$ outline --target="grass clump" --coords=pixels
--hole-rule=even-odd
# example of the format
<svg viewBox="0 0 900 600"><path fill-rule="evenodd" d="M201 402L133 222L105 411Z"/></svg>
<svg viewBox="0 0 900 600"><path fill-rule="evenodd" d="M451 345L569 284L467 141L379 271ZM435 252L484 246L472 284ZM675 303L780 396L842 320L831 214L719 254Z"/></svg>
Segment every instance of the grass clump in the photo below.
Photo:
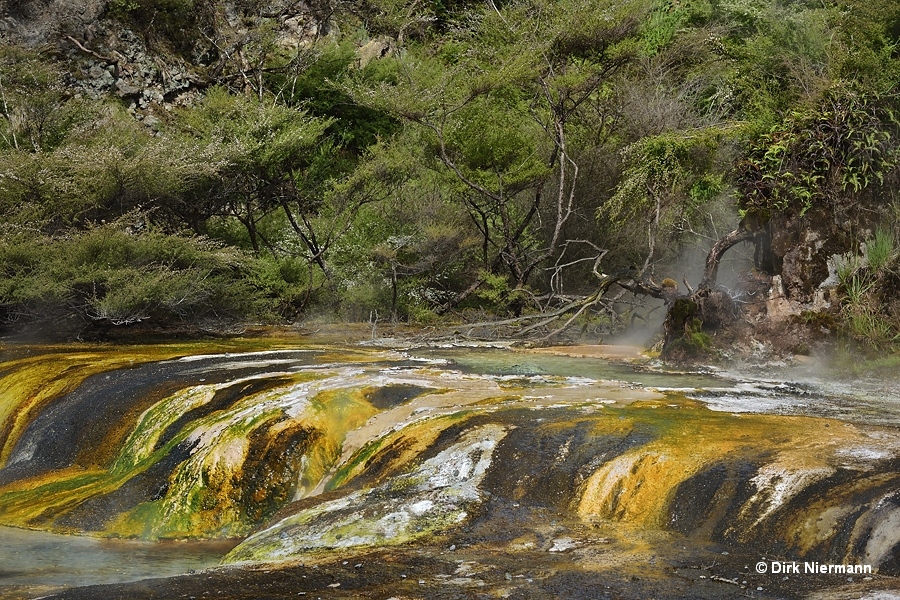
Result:
<svg viewBox="0 0 900 600"><path fill-rule="evenodd" d="M880 227L862 246L862 255L849 254L837 266L837 274L843 296L841 303L841 314L844 330L854 342L875 350L894 350L900 340L900 314L892 314L890 298L896 282L892 268L897 258L896 238L894 232Z"/></svg>
<svg viewBox="0 0 900 600"><path fill-rule="evenodd" d="M875 233L873 237L867 241L865 246L867 263L870 270L876 273L880 273L890 268L895 260L897 255L896 246L896 240L893 232L883 228L879 228Z"/></svg>

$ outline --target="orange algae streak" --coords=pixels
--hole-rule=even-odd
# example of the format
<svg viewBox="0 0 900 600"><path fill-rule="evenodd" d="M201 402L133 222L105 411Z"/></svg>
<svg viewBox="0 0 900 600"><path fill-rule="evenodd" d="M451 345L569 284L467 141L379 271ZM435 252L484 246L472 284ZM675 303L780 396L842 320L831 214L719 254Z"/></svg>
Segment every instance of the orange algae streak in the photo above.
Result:
<svg viewBox="0 0 900 600"><path fill-rule="evenodd" d="M884 473L828 489L827 498L814 498L807 504L788 514L785 530L792 533L791 540L803 556L816 546L829 542L848 520L852 520L860 509L858 501L860 497L878 497L873 495L879 488L893 491L900 480L900 473ZM875 524L870 522L867 528L855 527L848 547L865 547L863 536L870 534L870 527ZM851 558L857 559L861 562L872 562L864 556L847 557L847 562L853 562ZM878 504L877 500L871 504Z"/></svg>
<svg viewBox="0 0 900 600"><path fill-rule="evenodd" d="M851 428L833 427L825 419L747 414L737 415L709 410L692 401L640 402L616 411L635 428L649 431L655 439L602 465L588 477L576 502L576 510L582 518L615 520L653 528L664 528L677 487L716 461L740 457L767 461L761 472L771 465L789 481L793 476L798 490L808 483L808 477L831 473L829 464L835 460L835 450L856 437ZM756 516L764 515L768 507L776 507L796 492L789 486L770 486L758 474L760 492L748 502Z"/></svg>
<svg viewBox="0 0 900 600"><path fill-rule="evenodd" d="M113 492L163 457L172 446L183 439L186 433L179 434L162 450L153 450L161 428L197 403L178 401L172 409L174 415L162 420L158 414L153 423L142 426L140 408L125 416L102 442L81 452L91 455L73 457L78 464L41 475L12 482L0 488L0 511L4 524L61 531L60 519L90 499ZM43 408L75 389L91 376L144 363L202 353L272 348L272 341L231 340L224 342L129 346L81 345L35 348L41 355L0 363L0 372L6 373L0 380L0 468L7 462L21 435ZM166 399L146 399L156 407L164 405L165 401L185 394L183 390ZM291 378L294 382L315 379L316 374L298 374ZM151 438L140 440L134 436L146 433L153 428ZM209 394L202 394L201 402L209 400ZM214 392L216 386L199 386Z"/></svg>
<svg viewBox="0 0 900 600"><path fill-rule="evenodd" d="M0 513L3 517L3 524L21 527L36 527L47 528L61 514L91 497L111 491L123 483L124 479L113 481L102 471L87 471L75 468L71 468L38 477L21 480L4 487L0 492Z"/></svg>
<svg viewBox="0 0 900 600"><path fill-rule="evenodd" d="M347 430L358 427L375 412L360 388L320 389L329 385L329 378L300 374L293 385L267 390L247 397L227 410L212 414L196 422L184 435L196 444L189 458L171 474L167 492L163 498L140 504L108 525L106 532L128 537L163 538L241 536L290 501L298 487L315 486L330 469L341 452L341 445Z"/></svg>
<svg viewBox="0 0 900 600"><path fill-rule="evenodd" d="M288 340L280 343L269 339L235 339L226 341L136 345L75 344L63 346L35 346L36 356L0 363L0 373L6 373L0 380L0 468L5 466L20 436L39 412L53 400L73 391L89 377L105 372L155 361L166 360L200 353L278 349L284 347L297 347L297 342Z"/></svg>
<svg viewBox="0 0 900 600"><path fill-rule="evenodd" d="M379 485L386 482L388 478L407 468L411 461L427 450L448 427L458 424L475 413L469 412L437 416L413 423L397 431L392 431L383 437L373 440L355 452L330 479L325 487L326 491L335 490L351 482L357 477L365 476L367 485ZM376 474L369 472L377 459L378 467Z"/></svg>
<svg viewBox="0 0 900 600"><path fill-rule="evenodd" d="M103 353L74 353L61 355L53 354L7 362L0 365L0 371L10 371L0 381L0 468L5 465L20 435L43 406L53 399L72 391L88 377L108 369Z"/></svg>
<svg viewBox="0 0 900 600"><path fill-rule="evenodd" d="M352 389L342 389L323 391L313 398L311 409L305 416L303 422L321 433L312 446L304 461L304 467L295 496L297 500L308 495L322 483L332 470L341 456L347 433L364 425L378 410L367 400L366 387Z"/></svg>

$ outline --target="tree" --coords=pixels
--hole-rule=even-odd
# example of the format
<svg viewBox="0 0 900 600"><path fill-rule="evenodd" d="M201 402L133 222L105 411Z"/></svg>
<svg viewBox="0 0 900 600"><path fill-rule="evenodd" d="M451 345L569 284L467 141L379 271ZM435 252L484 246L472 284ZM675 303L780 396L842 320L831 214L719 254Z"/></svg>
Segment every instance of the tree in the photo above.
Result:
<svg viewBox="0 0 900 600"><path fill-rule="evenodd" d="M506 273L512 289L522 289L531 281L537 267L558 253L568 220L573 212L579 167L568 144L579 111L596 97L630 55L628 42L635 29L635 21L616 3L569 2L543 6L514 4L473 14L470 22L478 26L456 31L442 40L440 53L431 56L409 46L396 61L395 80L381 83L374 89L359 82L350 88L355 101L387 111L415 127L429 143L434 164L454 181L455 196L465 207L481 239L481 264L484 274ZM440 310L451 309L483 284L483 276L448 301Z"/></svg>
<svg viewBox="0 0 900 600"><path fill-rule="evenodd" d="M322 161L322 156L330 147L322 142L330 121L307 116L302 111L231 94L220 87L209 91L201 106L184 112L180 124L186 143L196 144L215 167L215 172L183 200L183 210L189 211L196 200L211 195L217 206L215 215L238 220L245 228L251 247L258 252L264 245L277 252L276 240L268 240L260 225L275 212L282 212L302 242L308 258L328 274L328 268L309 218L320 209L321 199L313 188L298 188L298 182Z"/></svg>

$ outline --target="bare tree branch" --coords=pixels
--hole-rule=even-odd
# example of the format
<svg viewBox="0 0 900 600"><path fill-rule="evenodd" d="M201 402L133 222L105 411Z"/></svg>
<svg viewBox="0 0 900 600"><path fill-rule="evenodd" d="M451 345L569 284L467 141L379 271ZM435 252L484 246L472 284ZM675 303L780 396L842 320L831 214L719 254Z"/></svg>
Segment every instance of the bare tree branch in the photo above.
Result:
<svg viewBox="0 0 900 600"><path fill-rule="evenodd" d="M720 262L725 252L738 243L752 240L754 236L753 233L741 227L739 227L718 240L709 251L706 261L703 279L698 287L698 291L713 288L716 283L717 275Z"/></svg>

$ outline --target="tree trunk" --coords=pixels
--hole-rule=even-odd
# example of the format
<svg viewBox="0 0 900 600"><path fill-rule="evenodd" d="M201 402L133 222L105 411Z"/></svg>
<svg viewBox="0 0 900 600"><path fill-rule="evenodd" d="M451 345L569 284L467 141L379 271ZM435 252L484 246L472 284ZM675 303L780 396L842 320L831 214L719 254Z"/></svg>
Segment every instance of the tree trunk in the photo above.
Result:
<svg viewBox="0 0 900 600"><path fill-rule="evenodd" d="M686 295L677 297L667 302L667 314L664 326L664 341L662 355L668 360L684 360L703 355L710 347L711 341L709 333L733 323L737 317L737 308L728 291L716 288L717 274L721 260L726 252L738 243L752 241L756 235L740 226L735 230L730 232L715 242L707 255L703 277L697 289Z"/></svg>
<svg viewBox="0 0 900 600"><path fill-rule="evenodd" d="M705 265L704 275L698 290L713 288L716 284L717 275L720 262L725 252L738 243L746 241L751 241L755 234L739 226L739 228L730 232L715 242L708 254Z"/></svg>

